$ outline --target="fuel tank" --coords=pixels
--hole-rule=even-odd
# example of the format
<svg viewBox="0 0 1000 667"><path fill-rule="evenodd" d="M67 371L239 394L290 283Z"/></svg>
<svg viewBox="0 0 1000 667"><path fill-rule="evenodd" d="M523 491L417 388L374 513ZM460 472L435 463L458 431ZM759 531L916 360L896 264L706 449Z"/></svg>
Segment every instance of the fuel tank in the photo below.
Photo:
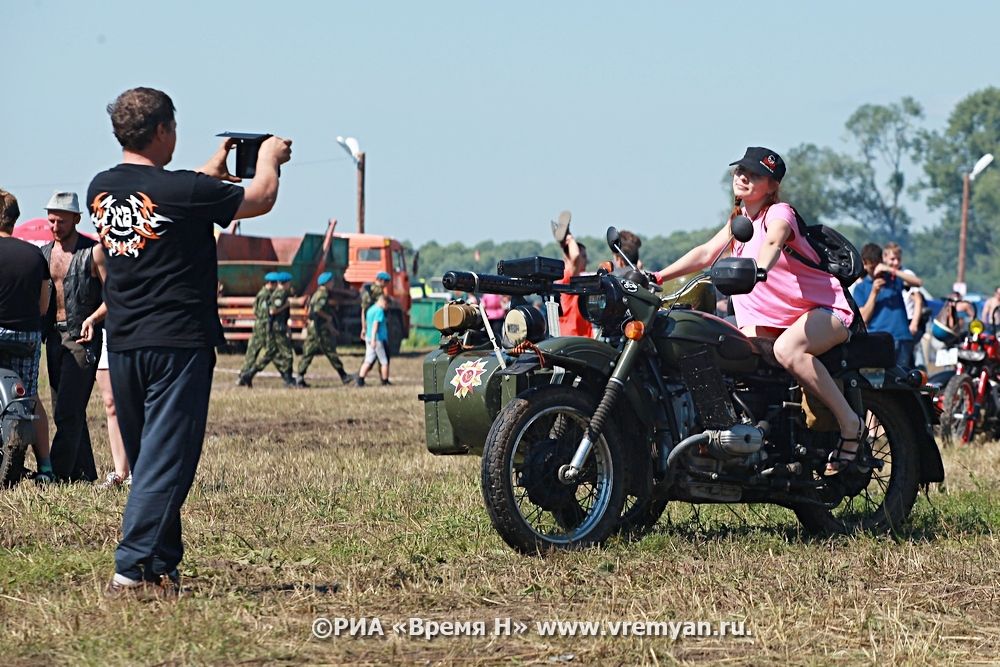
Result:
<svg viewBox="0 0 1000 667"><path fill-rule="evenodd" d="M749 339L732 324L711 314L691 309L662 310L653 322L651 334L663 368L677 367L679 360L697 352L704 348L708 349L713 362L724 372L737 373L751 373L757 368L759 360Z"/></svg>

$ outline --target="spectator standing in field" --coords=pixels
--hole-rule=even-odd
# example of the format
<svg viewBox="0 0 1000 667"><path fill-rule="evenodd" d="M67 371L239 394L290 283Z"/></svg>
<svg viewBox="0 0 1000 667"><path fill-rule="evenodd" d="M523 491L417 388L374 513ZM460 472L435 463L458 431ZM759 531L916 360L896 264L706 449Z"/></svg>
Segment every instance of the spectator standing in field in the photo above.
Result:
<svg viewBox="0 0 1000 667"><path fill-rule="evenodd" d="M388 297L383 293L376 300L366 313L366 330L368 334L366 341L366 355L355 382L359 388L365 386L365 379L376 359L380 362L381 385L390 385L389 374L389 360L387 349L389 338L385 310L388 304Z"/></svg>
<svg viewBox="0 0 1000 667"><path fill-rule="evenodd" d="M869 331L890 333L895 340L896 364L904 368L912 368L913 350L913 337L903 298L903 293L907 285L918 284L920 280L913 276L903 274L883 263L883 252L881 247L872 242L862 247L861 256L867 275L855 285L853 295Z"/></svg>
<svg viewBox="0 0 1000 667"><path fill-rule="evenodd" d="M150 88L136 88L123 92L108 108L114 133L122 148L122 163L93 177L88 192L91 216L107 253L107 278L104 292L108 307L107 325L110 372L120 428L133 480L122 523L122 537L115 554L116 570L105 592L109 597L148 592L166 597L178 594L180 586L178 567L183 555L180 511L194 479L204 439L215 360L215 348L224 341L217 305L217 259L214 225L228 226L233 219L259 216L271 210L278 194L278 166L290 159L290 141L272 135L259 146L255 176L245 191L230 183L238 180L227 172L226 157L236 143L228 139L198 171L163 169L171 161L177 139L174 103L164 92Z"/></svg>
<svg viewBox="0 0 1000 667"><path fill-rule="evenodd" d="M105 269L105 254L97 242L78 233L77 227L82 214L77 194L70 192L58 192L53 194L46 208L54 241L42 247L42 253L49 265L53 288L47 320L46 355L48 375L51 389L55 430L51 450L52 465L57 479L61 481L96 481L97 475L89 430L87 425L86 410L96 378L97 364L102 346L104 310L102 292Z"/></svg>
<svg viewBox="0 0 1000 667"><path fill-rule="evenodd" d="M96 383L100 391L105 412L109 439L109 446L111 451L114 470L108 473L105 479L99 486L104 489L108 489L131 485L131 476L128 460L117 419L117 412L111 384L109 365L109 357L107 347L107 336L105 335L102 342L101 355L98 362L96 376Z"/></svg>
<svg viewBox="0 0 1000 667"><path fill-rule="evenodd" d="M922 319L926 301L922 288L922 282L913 271L902 266L902 248L896 242L888 242L883 249L883 262L892 270L905 277L906 281L903 296L910 332L913 337L913 352L909 367L926 367L921 341L924 335L924 328L927 322Z"/></svg>
<svg viewBox="0 0 1000 667"><path fill-rule="evenodd" d="M324 354L338 374L343 384L349 384L353 379L345 370L336 348L336 339L339 332L339 323L335 310L335 305L331 302L326 285L332 278L332 272L323 272L317 279L317 288L313 293L309 301L307 338L303 346L303 352L300 358L296 382L299 387L309 387L304 378L313 358L318 354Z"/></svg>
<svg viewBox="0 0 1000 667"><path fill-rule="evenodd" d="M42 317L48 310L51 290L48 264L39 249L31 244L11 236L20 211L18 203L13 194L0 189L0 340L28 344L33 349L28 356L0 355L13 371L21 378L27 396L35 397L34 415L38 418L34 421L35 441L33 450L36 460L36 481L40 483L52 482L54 478L50 457L48 420L42 401L37 399L37 385L42 343Z"/></svg>
<svg viewBox="0 0 1000 667"><path fill-rule="evenodd" d="M254 309L254 326L248 343L243 365L236 386L252 387L252 373L260 353L265 348L267 343L269 324L269 304L271 295L277 283L278 272L268 272L264 277L265 281L255 298Z"/></svg>

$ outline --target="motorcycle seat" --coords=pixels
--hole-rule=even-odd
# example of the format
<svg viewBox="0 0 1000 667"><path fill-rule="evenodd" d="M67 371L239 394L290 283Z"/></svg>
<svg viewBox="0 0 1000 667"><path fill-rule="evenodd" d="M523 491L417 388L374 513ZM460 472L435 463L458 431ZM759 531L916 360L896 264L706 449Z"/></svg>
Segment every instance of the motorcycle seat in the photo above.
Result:
<svg viewBox="0 0 1000 667"><path fill-rule="evenodd" d="M891 334L881 332L855 333L849 342L836 346L817 358L832 374L862 368L890 368L896 365L894 340ZM763 363L775 368L781 368L774 355L773 349L774 339L759 337L748 337L754 354L758 355Z"/></svg>

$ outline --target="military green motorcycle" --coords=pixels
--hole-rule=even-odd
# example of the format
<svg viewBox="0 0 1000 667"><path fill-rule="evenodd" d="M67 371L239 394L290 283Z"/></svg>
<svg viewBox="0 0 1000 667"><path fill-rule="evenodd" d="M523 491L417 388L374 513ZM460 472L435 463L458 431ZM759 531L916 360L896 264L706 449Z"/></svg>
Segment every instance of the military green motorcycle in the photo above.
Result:
<svg viewBox="0 0 1000 667"><path fill-rule="evenodd" d="M528 554L600 544L616 533L641 534L655 524L671 500L695 503L771 503L791 508L808 532L896 531L908 517L920 485L944 480L943 464L931 430L937 418L924 377L895 367L892 338L883 334L858 334L820 358L868 428L857 466L832 476L824 476L826 462L838 439L837 423L816 399L810 399L775 360L769 340L747 337L729 322L698 309L716 289L727 295L747 293L767 275L751 258L724 258L668 293L635 267L620 277L605 270L560 284L562 261L538 257L500 262L497 276L451 271L443 277L447 289L545 297L547 316L529 304L515 305L508 314L498 341L481 310L463 303L448 304L434 316L442 335L441 347L424 358L424 394L427 447L435 454L482 454L482 493L493 526L512 548ZM601 329L594 339L552 335L558 324L555 296L577 294L587 318ZM748 220L740 217L731 223L735 238L745 241L753 234ZM609 247L617 249L617 230L608 229Z"/></svg>

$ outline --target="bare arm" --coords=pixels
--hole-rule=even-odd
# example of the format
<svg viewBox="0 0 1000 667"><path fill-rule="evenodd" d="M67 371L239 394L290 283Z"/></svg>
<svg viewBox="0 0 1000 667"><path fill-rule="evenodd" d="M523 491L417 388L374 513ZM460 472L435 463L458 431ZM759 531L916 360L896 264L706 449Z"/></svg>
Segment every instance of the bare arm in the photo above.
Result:
<svg viewBox="0 0 1000 667"><path fill-rule="evenodd" d="M880 278L873 279L871 290L865 304L859 304L859 309L865 324L869 323L874 313L878 292L881 290L885 283L884 279Z"/></svg>
<svg viewBox="0 0 1000 667"><path fill-rule="evenodd" d="M289 161L291 154L291 141L273 136L263 142L259 151L255 175L250 185L246 189L243 201L234 219L241 219L259 216L267 213L272 209L276 201L279 183L279 166Z"/></svg>
<svg viewBox="0 0 1000 667"><path fill-rule="evenodd" d="M728 222L708 241L693 248L671 264L654 274L660 282L678 277L707 267L715 258L730 242L730 226Z"/></svg>
<svg viewBox="0 0 1000 667"><path fill-rule="evenodd" d="M922 295L918 290L914 290L912 297L913 307L913 315L910 322L909 327L911 334L916 335L918 331L922 312L924 305L924 299Z"/></svg>
<svg viewBox="0 0 1000 667"><path fill-rule="evenodd" d="M47 314L50 303L50 295L52 287L50 279L44 279L42 283L39 300L39 308L40 314L43 318Z"/></svg>
<svg viewBox="0 0 1000 667"><path fill-rule="evenodd" d="M244 198L234 218L243 219L263 215L270 211L276 202L279 180L278 167L291 159L291 141L273 135L262 143L258 152L255 175L249 186L245 189ZM196 171L229 182L238 183L242 180L230 174L226 162L228 154L237 144L232 138L225 140L213 156L201 167Z"/></svg>
<svg viewBox="0 0 1000 667"><path fill-rule="evenodd" d="M770 270L777 261L782 250L792 233L791 228L787 221L778 217L769 221L766 237L760 249L757 259L758 267Z"/></svg>

